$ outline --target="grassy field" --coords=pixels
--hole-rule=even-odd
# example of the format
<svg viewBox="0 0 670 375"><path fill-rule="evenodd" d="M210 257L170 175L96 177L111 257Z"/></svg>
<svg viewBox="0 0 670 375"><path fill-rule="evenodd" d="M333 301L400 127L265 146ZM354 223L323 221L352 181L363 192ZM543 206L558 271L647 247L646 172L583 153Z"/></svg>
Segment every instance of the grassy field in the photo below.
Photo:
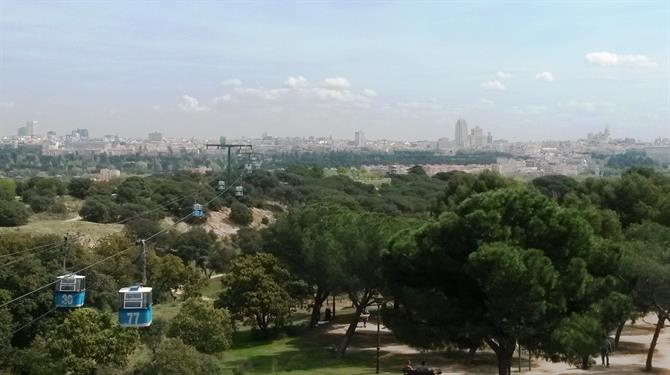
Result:
<svg viewBox="0 0 670 375"><path fill-rule="evenodd" d="M26 225L15 227L0 227L0 234L5 233L28 233L36 235L61 235L67 232L77 235L84 238L89 241L96 241L108 235L118 233L123 230L123 225L117 224L101 224L78 220L56 218L51 216L41 215L34 215Z"/></svg>

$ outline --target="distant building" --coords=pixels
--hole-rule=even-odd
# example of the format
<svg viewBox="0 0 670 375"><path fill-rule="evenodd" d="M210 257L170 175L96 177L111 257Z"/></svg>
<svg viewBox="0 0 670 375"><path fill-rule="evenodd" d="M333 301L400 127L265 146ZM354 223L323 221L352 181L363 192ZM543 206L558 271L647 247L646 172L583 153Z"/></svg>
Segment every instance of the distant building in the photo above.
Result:
<svg viewBox="0 0 670 375"><path fill-rule="evenodd" d="M224 136L220 136L219 139L219 143L222 144L226 144L226 137Z"/></svg>
<svg viewBox="0 0 670 375"><path fill-rule="evenodd" d="M365 139L364 132L363 132L359 130L355 132L355 139L354 143L356 147L361 148L365 147Z"/></svg>
<svg viewBox="0 0 670 375"><path fill-rule="evenodd" d="M83 139L88 139L89 137L89 133L88 129L76 128L78 129L73 130L71 134L72 134L73 137Z"/></svg>
<svg viewBox="0 0 670 375"><path fill-rule="evenodd" d="M28 130L24 125L23 127L19 127L17 130L17 136L21 137L25 137L28 136Z"/></svg>
<svg viewBox="0 0 670 375"><path fill-rule="evenodd" d="M148 134L148 140L151 142L161 142L162 140L162 133L158 132L153 132Z"/></svg>
<svg viewBox="0 0 670 375"><path fill-rule="evenodd" d="M116 169L101 169L99 173L99 181L106 182L110 181L111 179L120 177L120 170Z"/></svg>
<svg viewBox="0 0 670 375"><path fill-rule="evenodd" d="M35 134L35 127L36 127L38 122L36 121L27 121L25 126L27 134L27 136L34 136Z"/></svg>
<svg viewBox="0 0 670 375"><path fill-rule="evenodd" d="M484 141L483 130L479 127L477 126L471 130L471 132L469 142L471 146L476 147L481 147L484 145Z"/></svg>
<svg viewBox="0 0 670 375"><path fill-rule="evenodd" d="M455 141L456 147L464 148L469 147L468 131L467 124L463 118L457 120L455 127Z"/></svg>

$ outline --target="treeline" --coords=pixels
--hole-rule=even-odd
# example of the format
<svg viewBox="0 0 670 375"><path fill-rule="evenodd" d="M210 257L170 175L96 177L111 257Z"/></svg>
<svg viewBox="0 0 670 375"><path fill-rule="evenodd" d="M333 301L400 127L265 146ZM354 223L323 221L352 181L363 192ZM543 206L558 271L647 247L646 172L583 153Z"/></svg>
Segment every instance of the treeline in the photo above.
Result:
<svg viewBox="0 0 670 375"><path fill-rule="evenodd" d="M184 152L164 153L154 156L140 154L111 156L106 154L73 154L54 156L42 155L39 148L29 147L10 148L0 146L0 172L9 177L29 177L41 174L53 176L82 176L96 173L102 168L119 169L123 174L138 175L172 173L202 166L210 168L216 172L226 169L227 161L223 154L207 154L192 152ZM354 167L373 164L403 164L407 165L422 164L494 164L497 158L505 154L493 152L460 152L455 155L442 155L426 151L397 151L388 153L367 151L336 151L327 152L275 153L255 156L262 160L265 169L286 168L298 165L313 165L323 167ZM234 155L236 165L247 163L249 158L244 155Z"/></svg>

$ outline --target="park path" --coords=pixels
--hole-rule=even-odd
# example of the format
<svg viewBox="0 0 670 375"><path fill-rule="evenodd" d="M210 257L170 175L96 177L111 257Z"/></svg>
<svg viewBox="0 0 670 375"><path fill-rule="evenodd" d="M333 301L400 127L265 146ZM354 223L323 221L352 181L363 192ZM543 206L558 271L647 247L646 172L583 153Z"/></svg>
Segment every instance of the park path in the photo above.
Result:
<svg viewBox="0 0 670 375"><path fill-rule="evenodd" d="M650 374L644 370L648 346L651 341L657 319L654 314L650 314L632 324L628 321L622 333L619 349L610 356L610 368L600 366L600 357L596 358L598 363L589 370L582 370L563 362L555 363L537 358L532 361L532 370L528 370L528 362L522 360L522 373L530 375L561 374L585 374L594 373L606 375L633 374ZM670 326L661 331L654 356L654 369L653 374L670 375ZM468 366L458 363L450 363L446 358L444 363L436 363L431 365L442 369L445 375L470 374L498 374L494 363L484 365ZM385 340L386 344L382 345L381 350L387 353L403 355L420 355L421 351L406 345ZM361 322L357 329L357 335L376 335L377 329L375 322L371 320L364 329ZM343 324L337 324L329 327L328 334L345 334L347 325ZM369 346L356 347L356 339L351 350L373 351L377 348ZM380 332L384 335L392 334L389 330L382 326ZM512 372L518 374L518 367L513 367ZM486 349L479 354L490 351ZM516 361L513 366L518 366Z"/></svg>

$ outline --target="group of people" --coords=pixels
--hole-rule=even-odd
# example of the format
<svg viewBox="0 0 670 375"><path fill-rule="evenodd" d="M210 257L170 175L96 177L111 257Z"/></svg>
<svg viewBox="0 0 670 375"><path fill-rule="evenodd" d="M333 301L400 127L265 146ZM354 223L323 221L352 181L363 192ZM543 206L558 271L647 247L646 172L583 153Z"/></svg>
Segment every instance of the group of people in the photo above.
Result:
<svg viewBox="0 0 670 375"><path fill-rule="evenodd" d="M435 375L443 373L440 369L431 369L427 367L425 361L422 361L421 364L415 367L412 364L411 360L408 360L407 364L403 368L403 375Z"/></svg>

